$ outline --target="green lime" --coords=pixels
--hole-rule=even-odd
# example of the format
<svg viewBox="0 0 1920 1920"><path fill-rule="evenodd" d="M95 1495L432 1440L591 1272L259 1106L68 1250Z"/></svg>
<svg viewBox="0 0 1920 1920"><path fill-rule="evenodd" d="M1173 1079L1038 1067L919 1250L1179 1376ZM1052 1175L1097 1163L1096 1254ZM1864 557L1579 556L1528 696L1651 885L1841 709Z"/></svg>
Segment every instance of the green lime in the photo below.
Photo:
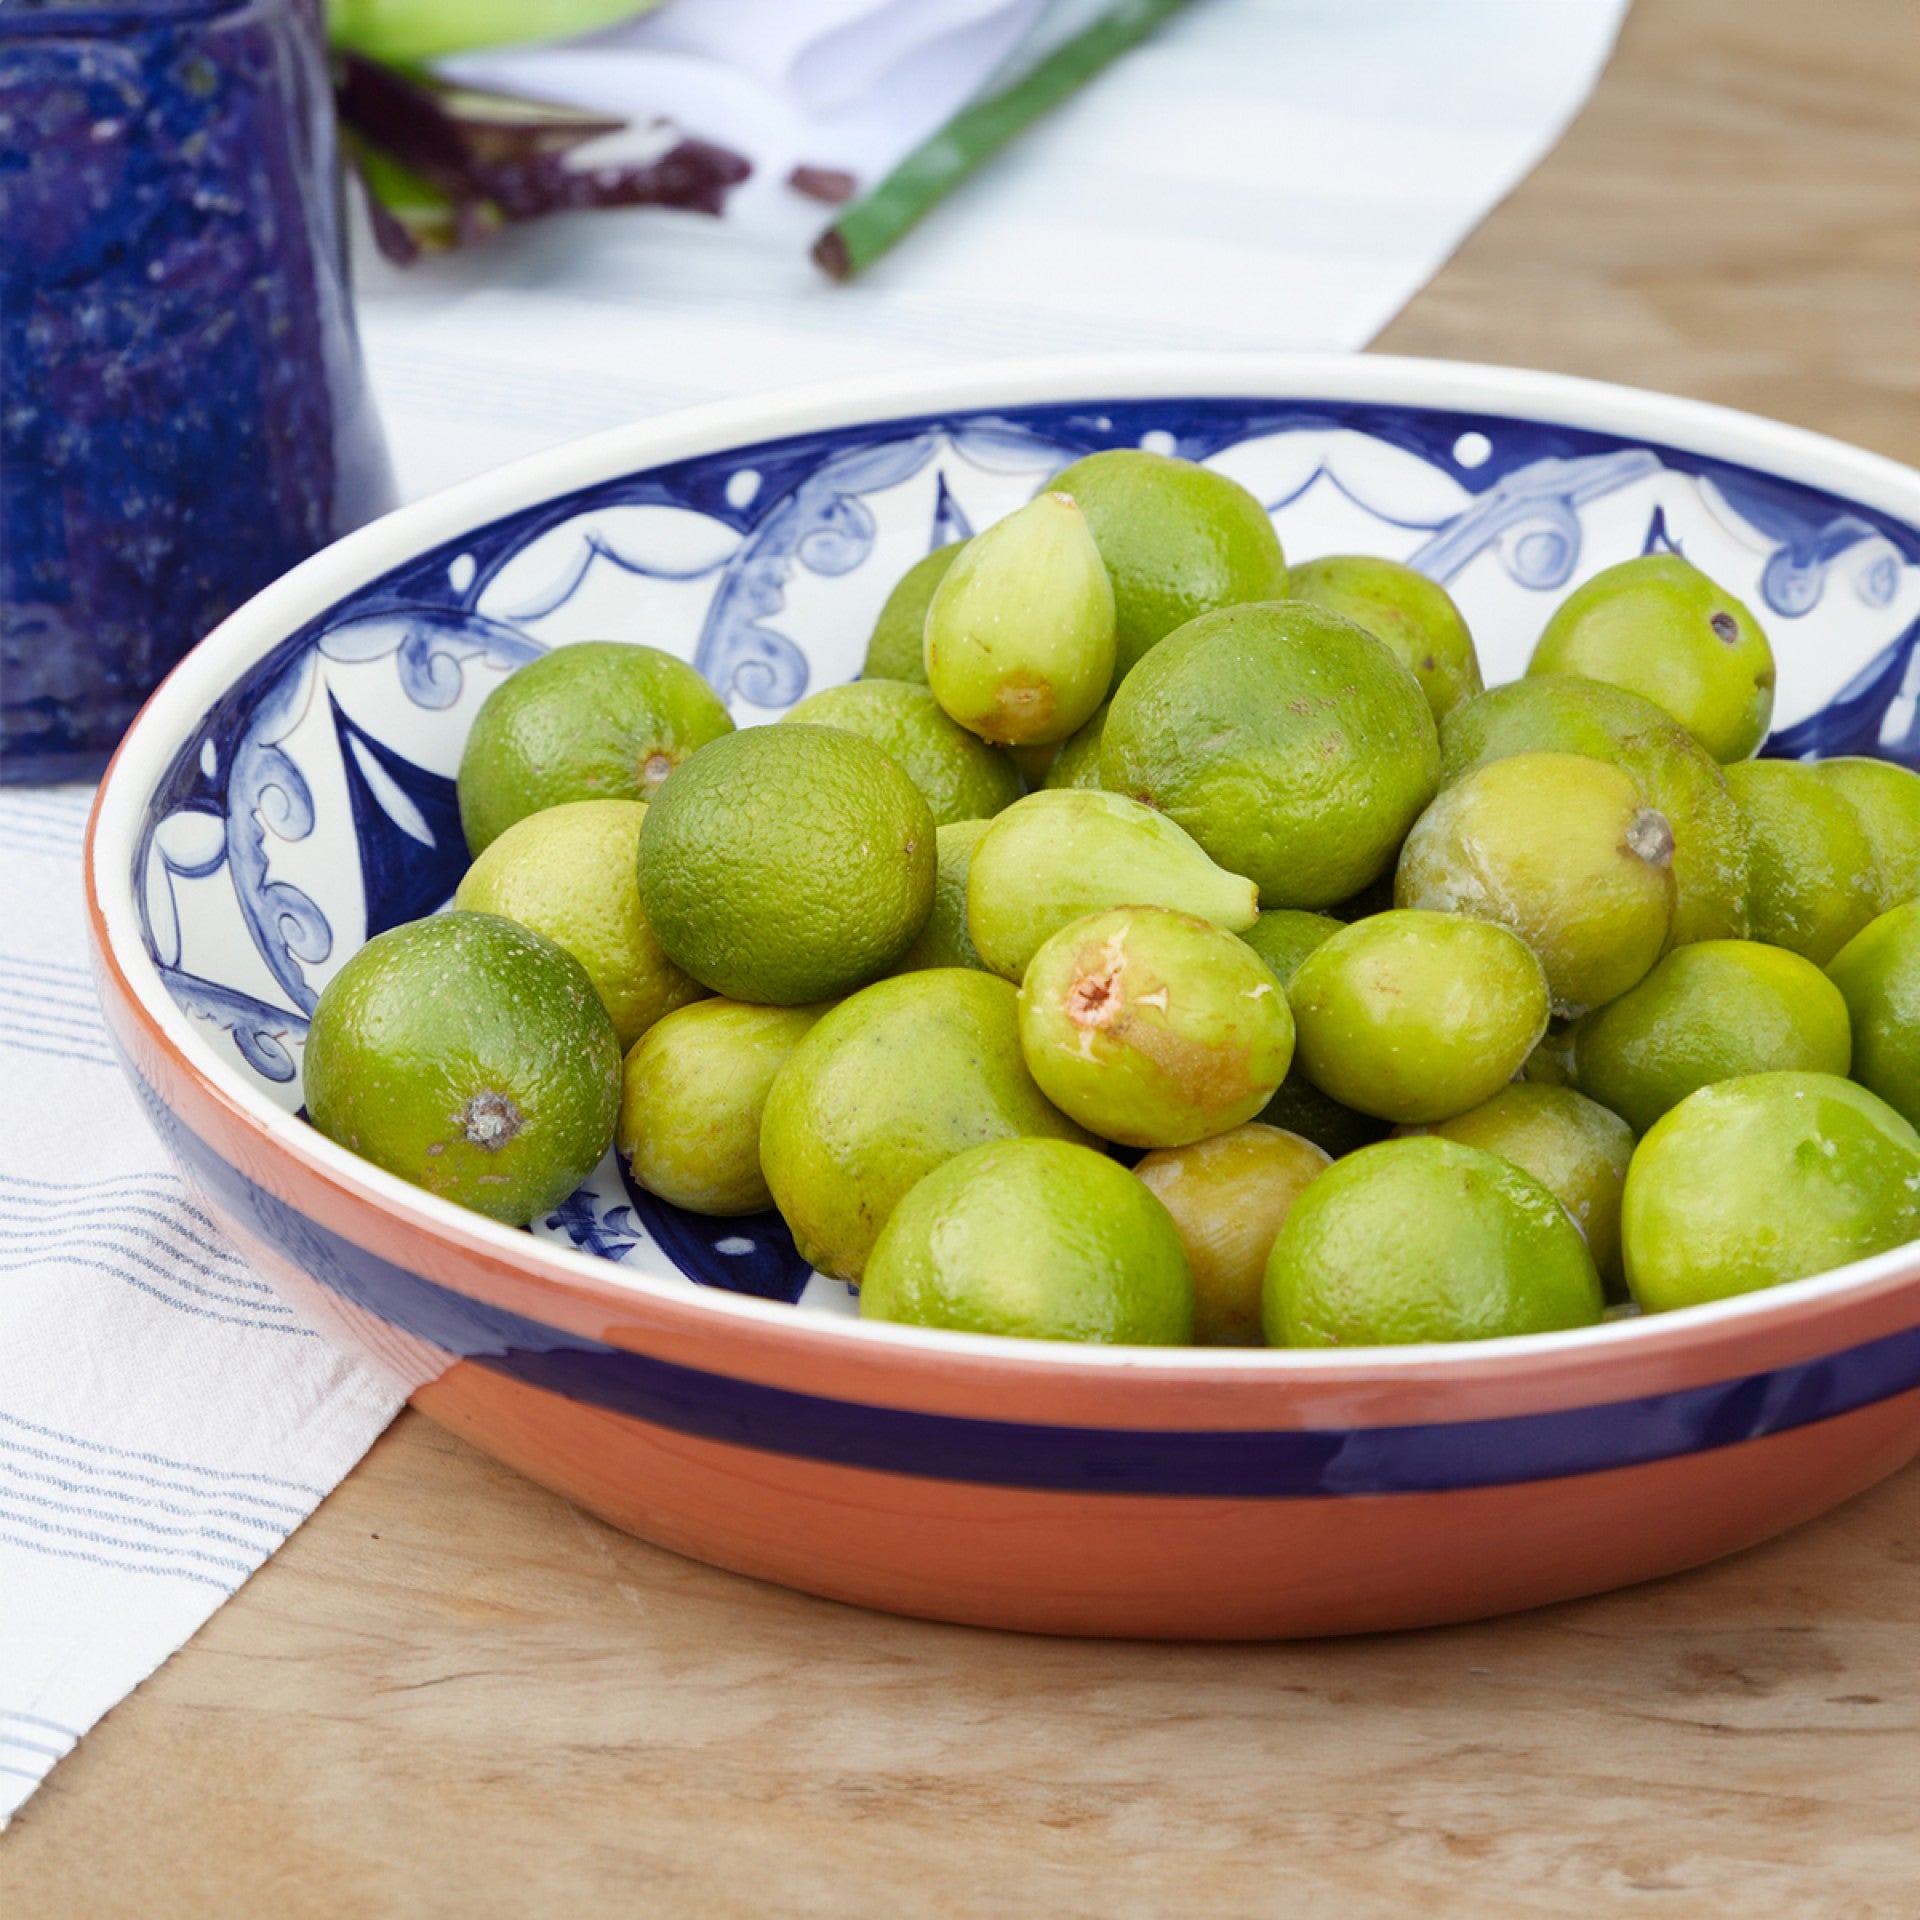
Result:
<svg viewBox="0 0 1920 1920"><path fill-rule="evenodd" d="M1415 679L1382 644L1350 622L1299 601L1236 607L1197 619L1156 646L1114 695L1103 736L1100 766L1105 787L1155 807L1185 828L1218 865L1256 881L1264 907L1324 908L1355 894L1391 866L1408 831L1437 790L1440 758L1433 717Z"/></svg>
<svg viewBox="0 0 1920 1920"><path fill-rule="evenodd" d="M967 919L967 887L973 851L992 823L985 819L972 819L939 826L936 837L937 868L933 904L925 925L894 970L901 973L943 967L987 968L971 940Z"/></svg>
<svg viewBox="0 0 1920 1920"><path fill-rule="evenodd" d="M1113 583L1118 630L1116 686L1161 639L1199 615L1246 603L1280 599L1286 591L1286 560L1268 514L1251 492L1226 476L1187 460L1139 450L1117 449L1088 456L1056 476L1052 487L1073 497L1083 509Z"/></svg>
<svg viewBox="0 0 1920 1920"><path fill-rule="evenodd" d="M899 1202L874 1249L859 1295L862 1318L1007 1337L1166 1347L1187 1344L1192 1334L1195 1292L1179 1237L1165 1208L1132 1174L1096 1151L1063 1140L1015 1139L975 1146L927 1174Z"/></svg>
<svg viewBox="0 0 1920 1920"><path fill-rule="evenodd" d="M1521 939L1493 922L1427 911L1396 910L1355 923L1318 947L1302 963L1288 992L1297 1026L1299 1064L1312 1083L1344 1105L1389 1121L1421 1123L1446 1119L1482 1104L1516 1075L1546 1030L1549 1015L1548 988L1539 961Z"/></svg>
<svg viewBox="0 0 1920 1920"><path fill-rule="evenodd" d="M1064 742L1047 742L1024 745L1011 745L1001 749L1014 764L1029 792L1040 789L1054 761L1063 747Z"/></svg>
<svg viewBox="0 0 1920 1920"><path fill-rule="evenodd" d="M1815 965L1794 953L1755 941L1715 941L1674 950L1633 991L1579 1023L1573 1040L1576 1084L1641 1133L1701 1086L1758 1072L1795 1070L1845 1075L1852 1050L1848 1012L1840 991Z"/></svg>
<svg viewBox="0 0 1920 1920"><path fill-rule="evenodd" d="M451 911L378 934L349 959L323 990L313 1013L305 1050L303 1089L308 1116L318 1131L393 1175L497 1220L523 1225L554 1208L593 1170L611 1142L619 1100L621 1055L612 1022L586 970L558 944L536 931L490 914Z"/></svg>
<svg viewBox="0 0 1920 1920"><path fill-rule="evenodd" d="M968 541L935 592L926 617L925 658L928 683L948 715L982 738L1000 745L1040 745L1064 740L1088 720L1108 694L1114 667L1114 602L1107 574L1079 507L1064 494L1046 493Z"/></svg>
<svg viewBox="0 0 1920 1920"><path fill-rule="evenodd" d="M1437 723L1463 701L1482 691L1485 683L1469 628L1451 597L1439 583L1412 568L1385 558L1332 555L1291 567L1284 597L1303 600L1353 621L1389 647L1421 684Z"/></svg>
<svg viewBox="0 0 1920 1920"><path fill-rule="evenodd" d="M1750 918L1752 938L1799 953L1821 967L1873 918L1878 888L1871 847L1849 800L1810 764L1774 759L1745 762L1728 769L1728 784L1747 824L1751 850Z"/></svg>
<svg viewBox="0 0 1920 1920"><path fill-rule="evenodd" d="M667 958L641 904L638 882L639 845L647 806L634 800L568 802L517 821L484 850L463 878L453 898L456 908L504 917L534 929L560 944L586 969L613 1020L619 1044L626 1050L660 1017L703 996L707 990Z"/></svg>
<svg viewBox="0 0 1920 1920"><path fill-rule="evenodd" d="M711 742L669 780L649 809L641 839L640 892L664 950L689 973L729 999L801 1006L834 997L885 971L906 952L929 916L936 872L935 825L926 801L897 761L869 740L834 728L785 724L750 728Z"/></svg>
<svg viewBox="0 0 1920 1920"><path fill-rule="evenodd" d="M1630 774L1646 805L1659 811L1674 829L1675 910L1670 945L1715 938L1744 938L1747 933L1748 850L1745 823L1718 765L1680 724L1656 705L1621 688L1569 675L1537 675L1490 689L1453 710L1442 727L1443 784L1451 785L1482 764L1524 752L1564 752L1611 762Z"/></svg>
<svg viewBox="0 0 1920 1920"><path fill-rule="evenodd" d="M1600 760L1565 753L1523 753L1488 762L1445 789L1416 823L1400 854L1395 896L1397 906L1465 914L1503 924L1528 943L1545 968L1556 1011L1564 1016L1610 1001L1642 979L1666 947L1673 915L1675 834L1665 815L1646 805L1626 771Z"/></svg>
<svg viewBox="0 0 1920 1920"><path fill-rule="evenodd" d="M1007 756L949 718L927 687L898 680L870 678L821 689L791 708L782 721L833 727L868 738L897 760L925 796L937 825L990 818L1022 795L1021 779Z"/></svg>
<svg viewBox="0 0 1920 1920"><path fill-rule="evenodd" d="M764 1106L773 1081L799 1041L825 1011L824 1007L773 1007L710 999L682 1008L653 1025L626 1057L615 1145L640 1185L675 1205L703 1215L728 1216L764 1211L774 1203L760 1167L759 1138Z"/></svg>
<svg viewBox="0 0 1920 1920"><path fill-rule="evenodd" d="M1300 965L1311 952L1342 931L1344 923L1332 917L1296 909L1277 909L1262 912L1253 926L1242 931L1239 937L1265 961L1284 989L1290 987Z"/></svg>
<svg viewBox="0 0 1920 1920"><path fill-rule="evenodd" d="M1550 1021L1548 1030L1529 1057L1523 1071L1523 1079L1529 1083L1546 1086L1564 1086L1573 1084L1575 1043L1581 1022L1557 1017Z"/></svg>
<svg viewBox="0 0 1920 1920"><path fill-rule="evenodd" d="M927 609L935 591L965 544L957 542L935 548L915 562L893 587L877 618L862 667L862 677L901 680L925 685L924 632Z"/></svg>
<svg viewBox="0 0 1920 1920"><path fill-rule="evenodd" d="M1301 1137L1336 1159L1384 1137L1389 1124L1346 1107L1312 1085L1295 1059L1284 1082L1257 1117L1258 1123ZM1277 909L1262 913L1255 925L1238 936L1264 960L1285 989L1290 989L1297 971L1309 954L1343 929L1342 920L1301 910Z"/></svg>
<svg viewBox="0 0 1920 1920"><path fill-rule="evenodd" d="M1198 1142L1148 1153L1133 1169L1171 1214L1191 1268L1195 1298L1193 1341L1205 1346L1257 1346L1263 1344L1261 1300L1267 1257L1295 1199L1330 1164L1328 1154L1307 1140L1267 1125L1249 1123Z"/></svg>
<svg viewBox="0 0 1920 1920"><path fill-rule="evenodd" d="M954 1155L983 1142L1031 1135L1085 1141L1082 1130L1047 1102L1028 1072L1020 1050L1015 989L994 975L962 968L903 974L874 984L830 1010L799 1043L769 1092L761 1129L761 1163L768 1185L804 1256L826 1273L858 1281L875 1239L899 1200L921 1177Z"/></svg>
<svg viewBox="0 0 1920 1920"><path fill-rule="evenodd" d="M1604 1309L1603 1289L1584 1240L1555 1195L1510 1161L1476 1147L1437 1137L1393 1140L1362 1149L1322 1173L1295 1201L1268 1257L1262 1312L1269 1343L1276 1346L1349 1347L1489 1339L1596 1325Z"/></svg>
<svg viewBox="0 0 1920 1920"><path fill-rule="evenodd" d="M1049 789L1074 788L1099 789L1101 785L1100 768L1101 743L1108 706L1105 702L1083 726L1060 745L1037 784Z"/></svg>
<svg viewBox="0 0 1920 1920"><path fill-rule="evenodd" d="M1533 654L1528 673L1572 673L1625 688L1654 702L1683 724L1715 759L1725 763L1746 759L1764 740L1773 711L1776 668L1768 638L1749 609L1678 554L1652 552L1605 569L1571 593L1551 617Z"/></svg>
<svg viewBox="0 0 1920 1920"><path fill-rule="evenodd" d="M559 647L519 668L492 690L476 717L460 763L456 792L469 851L478 854L517 820L562 803L593 799L650 799L679 763L707 742L732 731L734 723L712 688L690 665L656 648L608 641L587 641Z"/></svg>
<svg viewBox="0 0 1920 1920"><path fill-rule="evenodd" d="M1696 1091L1659 1121L1637 1148L1624 1191L1623 1228L1627 1278L1635 1299L1648 1312L1701 1304L1817 1274L1904 1244L1920 1233L1920 1134L1884 1101L1848 1080L1821 1073L1767 1072L1719 1082Z"/></svg>
<svg viewBox="0 0 1920 1920"><path fill-rule="evenodd" d="M1315 1087L1306 1077L1297 1058L1284 1082L1257 1118L1258 1122L1302 1137L1337 1159L1384 1138L1390 1130L1390 1123L1347 1107Z"/></svg>
<svg viewBox="0 0 1920 1920"><path fill-rule="evenodd" d="M1816 763L1820 778L1838 790L1852 808L1871 849L1876 883L1874 894L1876 912L1884 912L1920 896L1920 773L1889 761L1872 758L1840 758Z"/></svg>
<svg viewBox="0 0 1920 1920"><path fill-rule="evenodd" d="M1091 1132L1122 1144L1145 1148L1181 1146L1250 1121L1278 1090L1292 1057L1295 1031L1285 994L1265 963L1232 935L1202 919L1156 907L1121 907L1077 919L1045 942L1027 967L1019 996L1020 1037L1028 1068L1047 1097Z"/></svg>
<svg viewBox="0 0 1920 1920"><path fill-rule="evenodd" d="M1618 1114L1567 1087L1520 1083L1504 1088L1485 1104L1428 1129L1432 1134L1496 1154L1532 1176L1557 1197L1581 1231L1608 1292L1625 1298L1620 1243L1622 1193L1634 1146L1634 1132Z"/></svg>
<svg viewBox="0 0 1920 1920"><path fill-rule="evenodd" d="M1853 1028L1852 1076L1920 1127L1920 900L1914 900L1875 919L1840 951L1829 965L1828 975L1846 1001Z"/></svg>

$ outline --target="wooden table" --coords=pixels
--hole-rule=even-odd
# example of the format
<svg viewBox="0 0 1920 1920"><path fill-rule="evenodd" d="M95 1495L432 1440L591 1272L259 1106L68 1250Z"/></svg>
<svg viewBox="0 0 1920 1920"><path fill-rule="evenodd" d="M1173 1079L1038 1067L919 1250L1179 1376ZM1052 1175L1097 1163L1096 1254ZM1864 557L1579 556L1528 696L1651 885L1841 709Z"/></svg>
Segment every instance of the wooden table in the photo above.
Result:
<svg viewBox="0 0 1920 1920"><path fill-rule="evenodd" d="M1047 1642L879 1618L705 1569L611 1532L409 1414L233 1604L63 1762L0 1846L0 1911L23 1920L319 1915L982 1916L1695 1914L1913 1916L1920 1899L1920 1469L1794 1536L1696 1575L1488 1625L1369 1641L1229 1649ZM1741 404L1920 462L1920 5L1914 0L1637 0L1618 57L1565 143L1383 337L1383 348L1568 369Z"/></svg>

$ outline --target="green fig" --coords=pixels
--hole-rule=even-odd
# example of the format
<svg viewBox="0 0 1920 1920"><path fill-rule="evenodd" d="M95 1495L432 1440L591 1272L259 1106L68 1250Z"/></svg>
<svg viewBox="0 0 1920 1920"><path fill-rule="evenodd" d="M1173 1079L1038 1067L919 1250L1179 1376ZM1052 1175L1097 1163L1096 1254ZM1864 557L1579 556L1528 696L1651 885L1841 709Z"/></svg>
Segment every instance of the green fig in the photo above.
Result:
<svg viewBox="0 0 1920 1920"><path fill-rule="evenodd" d="M996 745L1029 745L1063 741L1082 726L1106 698L1113 678L1116 642L1113 589L1079 506L1065 494L1050 491L968 541L935 590L925 621L925 664L929 685L949 716Z"/></svg>
<svg viewBox="0 0 1920 1920"><path fill-rule="evenodd" d="M1259 916L1255 884L1214 864L1190 835L1163 814L1123 796L1098 790L1064 789L1029 794L996 817L974 851L968 881L967 922L975 947L991 970L1018 982L1038 948L1059 929L1091 912L1119 905L1154 905L1197 916L1236 933L1251 927Z"/></svg>
<svg viewBox="0 0 1920 1920"><path fill-rule="evenodd" d="M1034 1080L1058 1107L1092 1131L1121 1144L1148 1148L1184 1146L1252 1120L1277 1091L1291 1062L1295 1030L1285 994L1266 963L1235 937L1204 920L1156 907L1122 907L1079 919L1050 938L1033 957L1019 995L1021 1044Z"/></svg>

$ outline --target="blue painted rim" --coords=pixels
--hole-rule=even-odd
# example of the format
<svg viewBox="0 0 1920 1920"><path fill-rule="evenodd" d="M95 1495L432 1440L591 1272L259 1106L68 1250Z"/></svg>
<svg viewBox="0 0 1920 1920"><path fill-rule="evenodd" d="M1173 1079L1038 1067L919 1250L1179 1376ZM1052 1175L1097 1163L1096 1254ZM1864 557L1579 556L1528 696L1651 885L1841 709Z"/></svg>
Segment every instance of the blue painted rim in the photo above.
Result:
<svg viewBox="0 0 1920 1920"><path fill-rule="evenodd" d="M1311 1498L1447 1492L1605 1472L1745 1443L1846 1414L1920 1387L1920 1327L1781 1369L1675 1392L1581 1408L1455 1423L1309 1430L1133 1430L985 1420L840 1401L716 1374L596 1342L453 1292L318 1225L249 1179L180 1121L129 1064L129 1073L168 1145L220 1201L320 1285L409 1335L524 1384L675 1432L775 1454L920 1478L1046 1491L1208 1498Z"/></svg>

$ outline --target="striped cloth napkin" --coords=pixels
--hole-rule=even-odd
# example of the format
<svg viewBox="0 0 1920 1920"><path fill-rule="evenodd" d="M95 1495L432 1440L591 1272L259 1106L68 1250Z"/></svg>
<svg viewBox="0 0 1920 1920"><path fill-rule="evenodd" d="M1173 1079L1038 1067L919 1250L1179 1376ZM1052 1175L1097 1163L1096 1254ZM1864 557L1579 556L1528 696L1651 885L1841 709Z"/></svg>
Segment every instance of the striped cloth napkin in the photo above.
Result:
<svg viewBox="0 0 1920 1920"><path fill-rule="evenodd" d="M188 1197L112 1058L85 962L80 852L91 789L0 789L0 1823L91 1724L182 1644L316 1506L397 1412L398 1395L300 1325Z"/></svg>
<svg viewBox="0 0 1920 1920"><path fill-rule="evenodd" d="M556 440L681 403L793 381L997 354L1123 346L1359 347L1554 141L1602 65L1627 0L1201 0L1007 153L866 277L831 288L805 256L826 211L784 186L792 163L843 164L867 177L951 110L960 48L991 65L1036 0L706 0L706 14L675 6L594 48L489 56L471 77L593 105L676 112L684 125L752 152L758 172L721 222L642 212L581 216L400 275L371 262L363 279L362 330L404 486L414 494ZM397 1395L299 1326L190 1202L112 1063L84 967L79 855L87 791L0 789L0 1824L90 1725L180 1645L321 1500L396 1411ZM714 37L723 15L743 31L774 18L784 37L745 39L734 61ZM907 18L941 27L935 58L914 60L897 36ZM810 42L793 25L809 9L831 36Z"/></svg>

